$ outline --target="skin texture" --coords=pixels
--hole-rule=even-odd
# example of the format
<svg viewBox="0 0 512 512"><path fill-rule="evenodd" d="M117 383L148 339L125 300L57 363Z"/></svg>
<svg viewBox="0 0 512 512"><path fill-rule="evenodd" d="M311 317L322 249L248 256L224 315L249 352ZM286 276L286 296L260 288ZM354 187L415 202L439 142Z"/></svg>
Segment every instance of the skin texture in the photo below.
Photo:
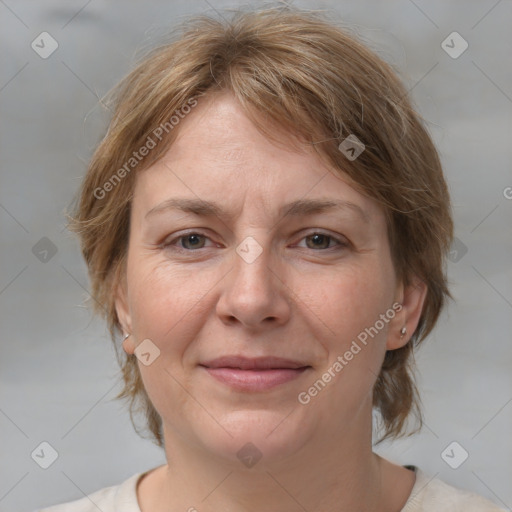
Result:
<svg viewBox="0 0 512 512"><path fill-rule="evenodd" d="M138 175L132 207L126 278L117 291L116 309L124 330L132 334L122 345L131 355L142 340L149 339L160 349L160 356L149 366L138 363L147 393L163 420L167 464L148 473L138 485L138 498L142 511L184 510L267 511L332 510L397 511L402 508L414 484L414 473L374 455L371 447L372 390L385 353L406 343L417 326L426 292L423 282L404 288L396 279L391 259L384 215L377 203L353 189L305 145L301 150L272 143L255 128L231 94L225 92L203 97L193 112L180 122L178 137L163 159ZM274 356L297 360L311 367L294 380L261 392L238 392L211 377L199 364L215 357L235 354L249 357ZM358 334L374 324L396 302L403 308L354 356L306 406L298 402L298 394L308 390L348 350ZM351 207L295 217L279 215L281 206L297 199L328 199L349 201L364 210L368 222ZM170 198L190 198L216 202L228 215L205 217L170 209L144 217L151 209ZM251 264L244 260L235 250L249 236L264 250ZM237 452L250 441L263 457L250 469L237 458ZM290 135L274 130L287 143ZM205 236L185 237L192 232ZM404 325L408 334L399 336Z"/></svg>

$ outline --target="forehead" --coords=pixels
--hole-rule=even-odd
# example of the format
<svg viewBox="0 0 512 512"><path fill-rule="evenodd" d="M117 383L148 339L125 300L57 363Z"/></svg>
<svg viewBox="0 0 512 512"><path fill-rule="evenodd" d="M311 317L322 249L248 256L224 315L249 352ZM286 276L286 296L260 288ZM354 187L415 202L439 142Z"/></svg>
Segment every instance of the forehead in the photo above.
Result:
<svg viewBox="0 0 512 512"><path fill-rule="evenodd" d="M207 95L199 100L198 106L187 116L180 123L178 135L169 152L171 157L175 162L182 159L219 160L227 165L252 162L252 168L264 162L268 164L271 159L301 162L309 159L313 160L315 155L311 147L295 138L281 127L269 120L267 125L272 127L272 132L281 144L269 140L257 128L247 116L246 112L233 95L227 91L222 91Z"/></svg>
<svg viewBox="0 0 512 512"><path fill-rule="evenodd" d="M293 201L319 198L340 200L357 205L366 212L370 219L381 215L380 209L373 200L364 196L351 187L342 173L327 166L313 149L305 144L298 146L298 141L279 127L275 127L275 134L283 144L277 144L264 136L251 121L235 98L228 92L203 97L195 109L181 120L177 137L162 159L137 175L134 203L143 215L160 203L172 197L188 198L224 204L227 208L232 207L234 211L248 201L256 202L261 210L282 210L282 205Z"/></svg>

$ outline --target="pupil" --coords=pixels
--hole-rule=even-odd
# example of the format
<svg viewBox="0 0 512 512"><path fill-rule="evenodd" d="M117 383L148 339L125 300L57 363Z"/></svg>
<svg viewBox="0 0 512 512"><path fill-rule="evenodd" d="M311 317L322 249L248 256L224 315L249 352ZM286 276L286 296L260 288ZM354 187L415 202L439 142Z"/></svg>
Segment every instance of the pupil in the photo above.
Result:
<svg viewBox="0 0 512 512"><path fill-rule="evenodd" d="M312 236L313 242L314 245L318 247L318 246L322 246L326 244L325 243L328 237L324 235L320 234L317 234Z"/></svg>
<svg viewBox="0 0 512 512"><path fill-rule="evenodd" d="M197 234L193 234L188 236L188 240L189 245L197 245L197 244L199 241L199 237Z"/></svg>

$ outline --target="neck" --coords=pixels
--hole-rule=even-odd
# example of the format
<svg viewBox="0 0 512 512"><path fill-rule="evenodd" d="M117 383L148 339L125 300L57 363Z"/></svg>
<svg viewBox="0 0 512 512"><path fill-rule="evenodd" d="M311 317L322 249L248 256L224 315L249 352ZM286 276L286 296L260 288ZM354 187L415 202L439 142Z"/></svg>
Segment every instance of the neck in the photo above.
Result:
<svg viewBox="0 0 512 512"><path fill-rule="evenodd" d="M176 510L210 512L221 510L236 512L258 510L300 512L311 510L318 512L365 510L370 511L399 511L397 504L403 504L407 496L390 496L389 483L397 484L397 471L391 476L391 465L372 452L371 410L370 406L361 408L360 415L342 429L336 428L337 432L322 432L317 439L310 439L292 455L283 459L261 460L251 468L246 468L238 461L234 462L211 454L195 444L191 444L169 431L164 432L168 465L161 468L158 484L153 487L154 492L141 501L142 511ZM399 470L408 471L395 465Z"/></svg>

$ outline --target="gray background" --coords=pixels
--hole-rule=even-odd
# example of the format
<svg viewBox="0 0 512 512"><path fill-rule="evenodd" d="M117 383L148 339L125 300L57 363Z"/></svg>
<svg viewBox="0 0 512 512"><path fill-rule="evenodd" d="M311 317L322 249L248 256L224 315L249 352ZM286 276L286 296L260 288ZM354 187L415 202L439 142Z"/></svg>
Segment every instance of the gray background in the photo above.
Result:
<svg viewBox="0 0 512 512"><path fill-rule="evenodd" d="M119 390L117 363L104 325L82 306L89 286L76 239L65 229L64 213L86 169L86 163L102 133L108 117L97 102L132 66L134 54L187 14L210 12L242 4L217 0L163 1L29 1L1 0L0 5L1 64L0 68L1 150L0 224L2 249L0 279L1 334L0 377L0 511L21 512L77 498L164 462L163 451L135 434L122 403L111 400ZM512 73L510 68L512 5L511 0L459 1L348 1L336 2L293 2L300 7L332 9L400 71L440 150L453 197L458 244L448 268L456 302L450 304L435 331L417 356L426 423L421 435L378 447L378 451L398 463L414 464L449 483L478 492L509 510L512 506L512 342L512 239L511 235L512 189L511 154ZM46 471L30 457L41 441L50 442L60 456ZM30 46L42 31L48 31L60 46L48 59L42 59ZM470 46L461 56L453 60L440 45L453 30L459 32ZM454 440L470 454L458 469L450 469L440 454ZM37 258L32 249L44 236L51 240L58 251L46 263Z"/></svg>

